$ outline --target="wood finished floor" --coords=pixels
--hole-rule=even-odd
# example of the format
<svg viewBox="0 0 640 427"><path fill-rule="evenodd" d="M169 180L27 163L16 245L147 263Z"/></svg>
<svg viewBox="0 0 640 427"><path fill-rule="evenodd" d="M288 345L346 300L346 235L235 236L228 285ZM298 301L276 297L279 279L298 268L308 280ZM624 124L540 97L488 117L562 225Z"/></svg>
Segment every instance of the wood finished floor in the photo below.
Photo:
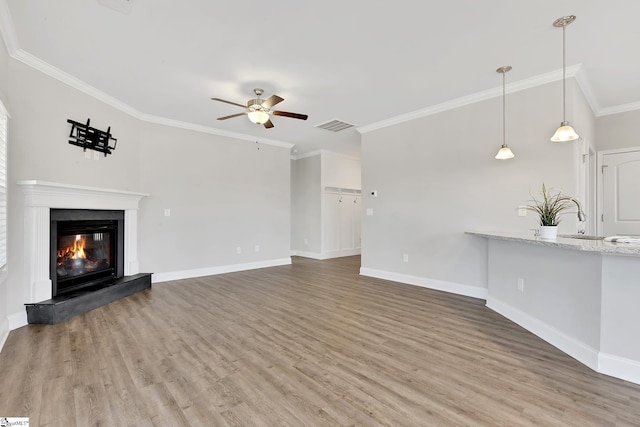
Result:
<svg viewBox="0 0 640 427"><path fill-rule="evenodd" d="M483 301L386 281L358 276L359 256L325 261L295 258L293 265L157 284L151 289L56 325L31 325L11 332L0 357L0 416L29 416L32 426L317 426L326 425L459 426L581 426L640 426L640 386L596 373L484 306Z"/></svg>

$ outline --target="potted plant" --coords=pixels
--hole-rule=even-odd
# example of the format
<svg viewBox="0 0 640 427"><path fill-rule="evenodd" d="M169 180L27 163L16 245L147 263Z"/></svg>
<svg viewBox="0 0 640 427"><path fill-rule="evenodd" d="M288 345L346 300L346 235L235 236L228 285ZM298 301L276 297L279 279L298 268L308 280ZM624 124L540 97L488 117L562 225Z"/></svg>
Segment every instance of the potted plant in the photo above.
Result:
<svg viewBox="0 0 640 427"><path fill-rule="evenodd" d="M560 216L569 206L568 201L570 199L559 191L548 190L543 182L542 187L541 199L538 199L532 195L531 204L526 206L526 208L537 213L539 218L540 228L540 237L544 239L555 239L557 236L557 227L560 221Z"/></svg>

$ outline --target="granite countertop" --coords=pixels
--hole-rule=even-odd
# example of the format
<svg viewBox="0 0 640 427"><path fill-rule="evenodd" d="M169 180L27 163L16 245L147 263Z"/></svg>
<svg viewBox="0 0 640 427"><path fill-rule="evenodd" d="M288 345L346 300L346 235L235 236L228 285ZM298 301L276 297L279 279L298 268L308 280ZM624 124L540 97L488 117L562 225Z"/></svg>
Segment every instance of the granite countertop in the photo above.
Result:
<svg viewBox="0 0 640 427"><path fill-rule="evenodd" d="M606 254L640 256L640 245L606 242L602 240L592 240L573 238L558 237L553 240L549 240L534 236L532 232L473 232L469 231L464 234L467 234L494 239L519 242L538 245L556 247L580 251L601 253Z"/></svg>

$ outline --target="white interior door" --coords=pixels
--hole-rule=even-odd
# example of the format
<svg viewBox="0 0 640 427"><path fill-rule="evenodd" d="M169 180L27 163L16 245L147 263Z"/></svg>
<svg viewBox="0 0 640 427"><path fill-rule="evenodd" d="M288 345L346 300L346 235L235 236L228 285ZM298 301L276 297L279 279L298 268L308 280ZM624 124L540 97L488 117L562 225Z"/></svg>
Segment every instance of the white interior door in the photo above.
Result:
<svg viewBox="0 0 640 427"><path fill-rule="evenodd" d="M604 236L619 235L640 235L640 151L626 151L628 152L608 153L603 154L601 166L602 172L602 223Z"/></svg>

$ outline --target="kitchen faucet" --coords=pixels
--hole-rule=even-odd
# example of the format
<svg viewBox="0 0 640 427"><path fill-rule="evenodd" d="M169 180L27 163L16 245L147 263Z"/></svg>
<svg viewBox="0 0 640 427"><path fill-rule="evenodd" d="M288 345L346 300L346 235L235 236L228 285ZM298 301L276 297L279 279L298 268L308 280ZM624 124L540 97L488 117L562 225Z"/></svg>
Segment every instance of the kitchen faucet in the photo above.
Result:
<svg viewBox="0 0 640 427"><path fill-rule="evenodd" d="M585 220L585 214L579 201L573 197L565 196L566 197L562 197L558 200L566 200L571 201L575 203L578 209L577 215L580 222L584 222Z"/></svg>

